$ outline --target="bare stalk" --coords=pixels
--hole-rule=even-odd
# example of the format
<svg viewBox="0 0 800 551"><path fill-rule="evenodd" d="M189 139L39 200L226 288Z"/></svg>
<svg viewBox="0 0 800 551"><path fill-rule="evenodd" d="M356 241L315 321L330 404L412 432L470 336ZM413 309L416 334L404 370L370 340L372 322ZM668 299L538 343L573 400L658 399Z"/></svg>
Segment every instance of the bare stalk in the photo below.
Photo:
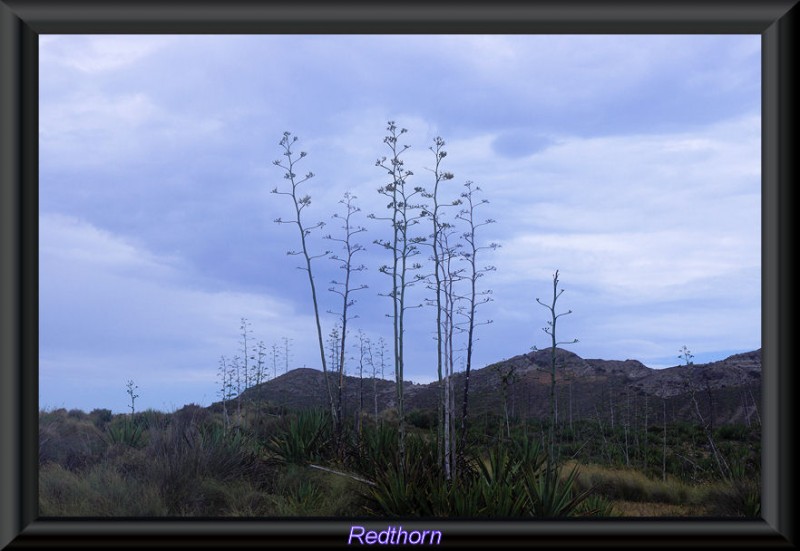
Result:
<svg viewBox="0 0 800 551"><path fill-rule="evenodd" d="M277 187L273 189L272 193L289 197L294 207L294 219L285 221L279 218L274 221L280 224L291 224L296 226L299 233L301 245L301 251L288 251L288 255L302 255L305 261L305 267L301 268L306 271L310 287L317 331L320 359L329 398L331 412L334 425L338 425L335 404L328 375L316 288L312 270L312 261L328 255L329 251L316 255L310 253L307 241L308 236L314 229L321 228L325 223L320 222L312 226L305 226L302 217L302 211L311 205L311 195L299 195L299 187L315 175L310 171L303 177L298 177L295 171L295 165L308 154L302 151L296 159L291 148L298 138L293 136L288 132L284 132L283 138L279 142L284 151L285 160L275 160L274 164L284 170L284 178L290 182L290 191L280 191Z"/></svg>
<svg viewBox="0 0 800 551"><path fill-rule="evenodd" d="M475 194L482 189L477 186L473 186L473 182L467 181L465 185L467 190L461 194L462 202L465 206L457 216L461 220L467 224L467 229L462 236L466 244L461 254L468 264L466 276L470 285L466 308L467 328L467 335L464 392L461 420L461 442L459 448L464 451L466 444L466 440L468 428L468 405L470 377L475 338L475 329L477 325L490 324L493 320L488 320L481 323L476 322L477 307L491 301L491 289L478 292L477 287L478 279L482 277L488 272L496 270L494 266L487 266L479 267L478 260L479 252L486 250L496 250L500 245L494 243L484 246L479 246L475 232L481 227L496 222L491 218L478 223L475 218L476 209L480 206L488 203L487 199L475 200Z"/></svg>
<svg viewBox="0 0 800 551"><path fill-rule="evenodd" d="M329 290L341 298L341 310L337 312L329 312L337 315L341 330L338 366L338 399L337 404L338 418L342 420L342 399L346 353L346 342L348 321L356 316L351 316L349 310L355 303L351 293L368 288L365 284L353 286L352 277L354 273L364 271L366 266L354 264L354 256L364 250L363 246L353 242L354 236L367 230L363 227L354 224L352 217L361 210L354 203L356 197L348 192L346 192L343 199L338 202L345 207L344 214L335 213L333 217L342 221L342 237L328 235L324 238L340 244L344 253L341 257L335 254L330 257L345 273L343 281L332 280ZM338 426L338 436L341 437L341 422Z"/></svg>
<svg viewBox="0 0 800 551"><path fill-rule="evenodd" d="M550 451L550 461L555 461L555 436L554 432L556 420L555 399L556 377L556 349L558 345L578 343L577 338L571 341L557 342L556 335L556 325L559 318L572 313L571 309L561 314L556 314L556 303L558 299L564 291L564 289L558 290L558 277L559 273L557 269L553 276L553 295L551 304L544 304L538 297L536 301L550 311L551 319L547 322L548 327L542 328L544 332L551 337L551 354L550 371L551 377L550 400L550 411L551 417L549 429Z"/></svg>
<svg viewBox="0 0 800 551"><path fill-rule="evenodd" d="M391 221L392 235L389 240L376 240L375 243L392 252L391 265L382 265L379 271L391 277L392 285L391 291L385 295L392 299L393 310L392 314L394 347L394 359L399 427L399 441L398 446L401 469L405 470L404 357L404 324L406 311L417 306L407 306L406 301L406 292L416 279L410 278L409 272L421 268L421 264L412 262L413 257L419 253L418 246L425 239L413 237L409 231L411 227L419 222L419 205L412 204L413 197L422 192L421 188L408 189L406 180L414 174L405 167L401 156L410 146L398 144L398 138L408 130L398 128L392 120L387 125L388 135L383 139L390 151L390 157L382 157L376 161L376 166L385 170L391 181L377 190L389 199L388 208L391 214L387 217L378 217L373 214L370 218Z"/></svg>

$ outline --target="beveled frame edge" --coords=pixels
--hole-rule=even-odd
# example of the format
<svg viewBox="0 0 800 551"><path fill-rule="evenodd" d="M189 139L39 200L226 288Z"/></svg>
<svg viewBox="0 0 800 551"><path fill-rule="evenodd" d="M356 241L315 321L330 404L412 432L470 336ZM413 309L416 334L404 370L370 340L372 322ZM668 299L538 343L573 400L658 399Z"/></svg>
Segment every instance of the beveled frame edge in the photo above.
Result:
<svg viewBox="0 0 800 551"><path fill-rule="evenodd" d="M440 527L450 544L479 547L503 545L570 546L614 545L619 547L696 545L753 548L794 546L794 437L792 429L794 380L791 359L794 253L792 243L797 122L793 98L798 95L791 56L796 49L798 1L607 2L553 1L533 3L503 2L488 6L474 3L453 8L442 1L389 6L360 2L341 4L328 2L260 3L239 0L224 4L209 2L133 2L0 0L0 547L62 546L105 547L116 545L222 547L263 543L291 546L345 546L343 527L353 522L327 519L239 520L90 520L38 519L38 133L38 35L52 33L356 33L632 33L753 33L762 35L762 299L763 399L762 522L703 519L540 522L528 524L495 522L423 521L403 524ZM363 521L378 528L386 522Z"/></svg>
<svg viewBox="0 0 800 551"><path fill-rule="evenodd" d="M0 548L36 518L38 511L38 453L38 113L38 87L38 37L0 0Z"/></svg>
<svg viewBox="0 0 800 551"><path fill-rule="evenodd" d="M796 499L794 432L791 426L795 411L796 377L792 363L794 289L795 271L792 265L797 252L792 243L795 226L792 210L796 204L798 127L796 105L798 90L796 82L797 64L793 57L797 53L799 9L797 5L762 32L762 332L762 408L765 415L762 427L762 518L790 542L796 542L793 511Z"/></svg>

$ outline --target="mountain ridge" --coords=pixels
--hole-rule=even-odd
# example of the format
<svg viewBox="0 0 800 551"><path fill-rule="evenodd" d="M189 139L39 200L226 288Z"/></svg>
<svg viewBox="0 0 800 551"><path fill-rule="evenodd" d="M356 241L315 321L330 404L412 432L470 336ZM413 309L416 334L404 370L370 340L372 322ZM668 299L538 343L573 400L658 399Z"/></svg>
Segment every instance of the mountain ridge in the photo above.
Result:
<svg viewBox="0 0 800 551"><path fill-rule="evenodd" d="M556 348L558 414L571 419L593 417L610 419L639 410L668 410L673 421L693 419L693 398L713 423L749 422L760 408L761 366L761 349L734 354L719 361L654 369L635 359L617 360L585 359L568 350ZM503 392L502 375L513 371L512 383L506 390L511 415L542 419L549 414L550 373L550 348L519 355L470 371L470 415L502 412ZM292 409L327 407L328 399L323 372L310 368L298 368L244 391L242 399L267 402ZM376 389L379 414L396 406L395 382L391 380L363 378L363 412L374 414ZM405 411L435 409L439 382L423 383L405 381ZM344 390L346 412L353 415L359 404L359 378L346 375ZM459 371L453 377L458 412L463 398L464 373ZM331 376L332 389L335 393L334 380Z"/></svg>

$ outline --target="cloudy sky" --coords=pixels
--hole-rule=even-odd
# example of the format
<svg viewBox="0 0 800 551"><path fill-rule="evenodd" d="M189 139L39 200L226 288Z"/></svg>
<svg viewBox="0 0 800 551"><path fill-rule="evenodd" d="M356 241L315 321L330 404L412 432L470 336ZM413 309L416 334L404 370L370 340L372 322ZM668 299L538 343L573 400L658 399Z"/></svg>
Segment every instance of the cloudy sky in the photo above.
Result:
<svg viewBox="0 0 800 551"><path fill-rule="evenodd" d="M374 341L391 335L389 279L377 269L390 258L372 241L388 237L388 225L367 215L385 216L387 200L376 191L389 180L374 161L388 152L383 140L389 119L407 129L405 159L413 185L430 187L433 138L444 137L448 154L443 167L455 174L442 193L457 198L468 179L482 188L483 216L497 221L480 229L478 240L502 245L480 260L497 268L479 281L495 298L479 310L479 320L494 320L478 329L475 368L547 345L547 311L535 302L552 294L552 273L558 268L563 292L557 306L574 312L558 321L558 339L581 341L567 347L584 358L638 359L651 367L675 366L679 348L686 344L702 362L761 346L760 36L553 36L41 36L40 41L40 406L126 411L128 379L139 385L137 408L175 409L187 403L208 404L218 399L218 361L240 353L240 319L250 320L253 339L270 347L290 338L290 367L320 367L307 278L287 251L298 247L297 229L273 222L292 213L288 198L269 193L286 182L272 161L281 158L280 138L285 130L299 136L296 149L309 153L300 166L317 174L304 186L313 203L304 212L308 223L326 222L325 231L310 234L312 253L332 248L321 236L340 230L334 214L345 191L358 197L357 222L368 229L357 238L367 249L356 258L368 268L355 277L369 288L357 293L352 326ZM427 307L408 312L406 379L427 383L436 377L434 312ZM327 291L329 281L342 275L332 261L315 261L323 311L338 308L337 296ZM430 293L420 284L411 290L410 301L422 302ZM326 336L336 319L326 312L323 321Z"/></svg>

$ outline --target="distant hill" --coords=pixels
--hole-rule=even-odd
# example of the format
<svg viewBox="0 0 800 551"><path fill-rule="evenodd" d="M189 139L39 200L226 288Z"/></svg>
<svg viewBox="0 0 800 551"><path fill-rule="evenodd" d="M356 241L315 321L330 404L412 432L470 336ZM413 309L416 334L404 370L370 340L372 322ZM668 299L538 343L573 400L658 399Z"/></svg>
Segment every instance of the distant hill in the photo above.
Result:
<svg viewBox="0 0 800 551"><path fill-rule="evenodd" d="M568 350L557 349L557 393L558 413L561 420L588 418L619 422L644 415L645 407L653 423L660 423L666 408L668 421L695 417L692 387L702 415L717 424L746 421L760 412L761 366L761 350L737 354L716 362L652 370L637 360L584 359ZM508 405L513 416L543 418L549 415L550 375L549 371L550 349L545 349L516 356L470 372L470 415L481 415L488 412L501 413L502 389L501 374L513 369L516 381L509 386ZM294 409L326 407L328 402L323 372L301 367L245 391L242 398L264 401ZM363 382L363 402L366 413L374 412L373 387L377 389L379 412L396 406L395 385L393 381L365 378ZM406 411L436 408L438 382L422 385L406 381L405 386ZM350 416L358 407L359 378L347 376L345 384L345 408ZM464 373L454 375L456 407L460 408L463 397Z"/></svg>

